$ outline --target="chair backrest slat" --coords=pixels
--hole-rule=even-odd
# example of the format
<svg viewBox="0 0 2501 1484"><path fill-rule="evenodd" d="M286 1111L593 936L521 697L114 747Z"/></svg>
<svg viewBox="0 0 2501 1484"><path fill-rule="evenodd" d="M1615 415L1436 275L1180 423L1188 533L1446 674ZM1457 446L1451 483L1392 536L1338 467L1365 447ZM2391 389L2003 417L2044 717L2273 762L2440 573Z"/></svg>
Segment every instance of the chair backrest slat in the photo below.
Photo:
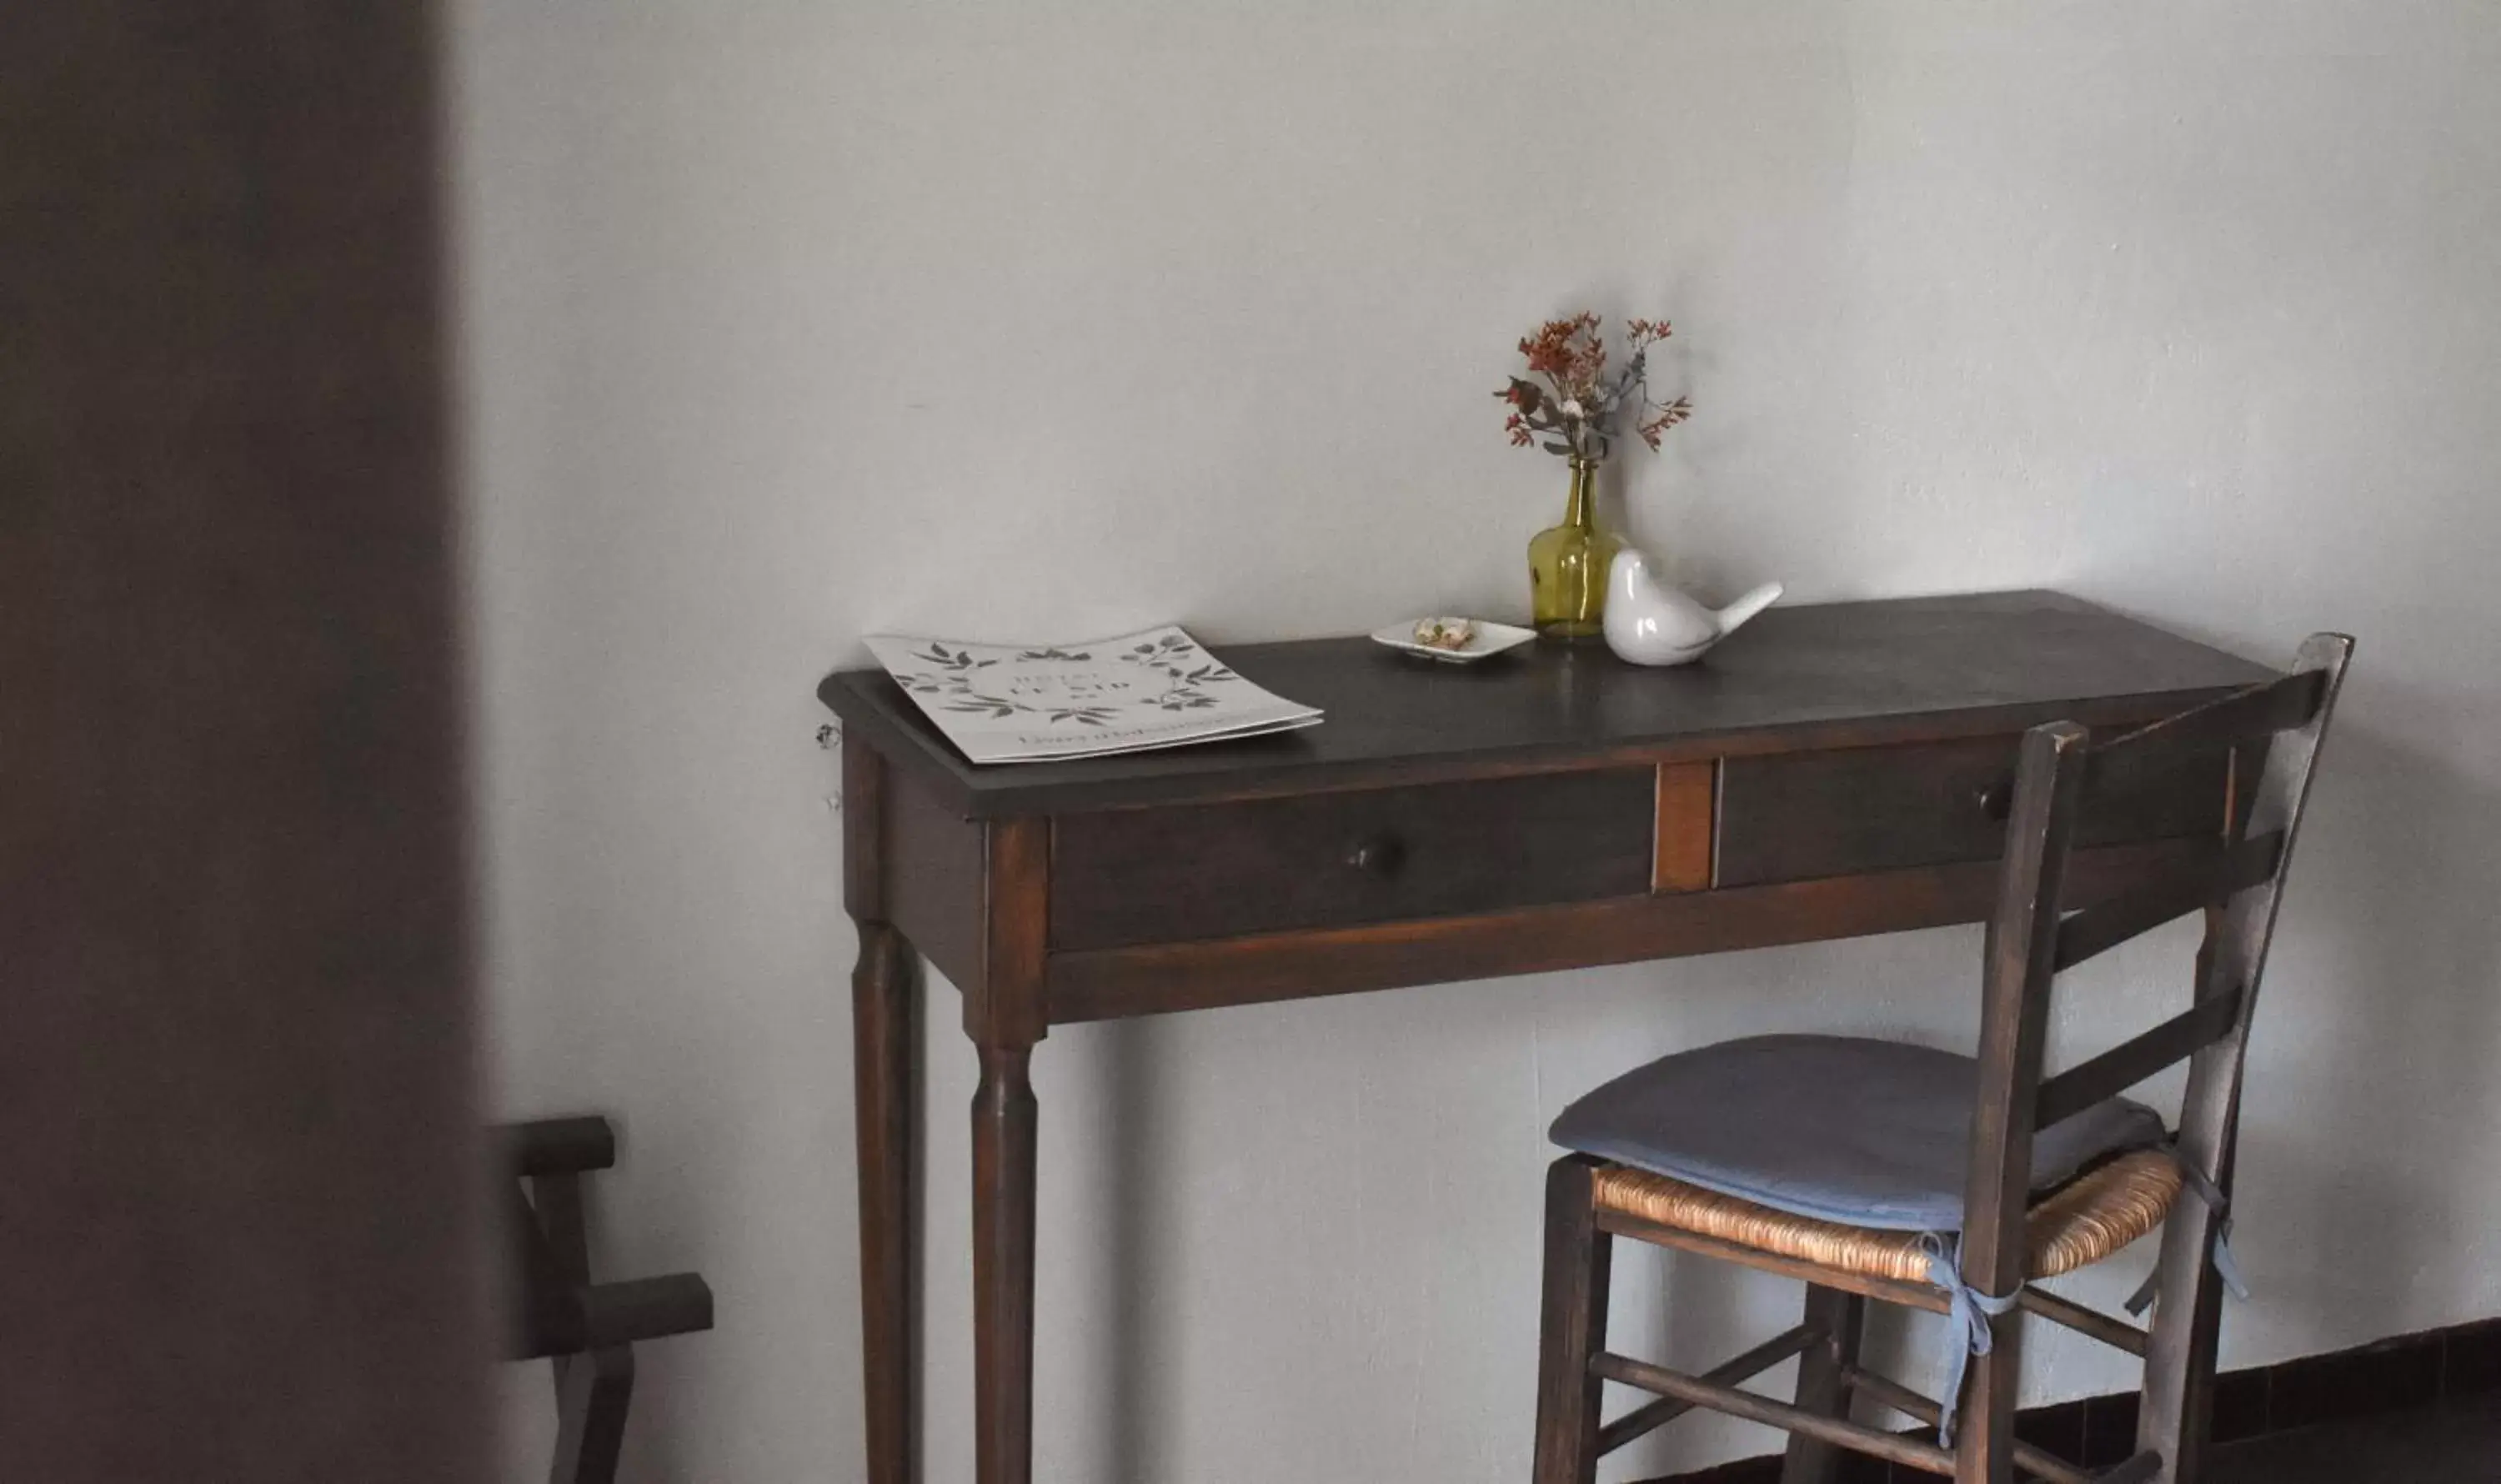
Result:
<svg viewBox="0 0 2501 1484"><path fill-rule="evenodd" d="M2047 1129L2134 1086L2188 1057L2230 1032L2237 1021L2237 995L2201 1001L2167 1022L2042 1083L2036 1098L2036 1129Z"/></svg>
<svg viewBox="0 0 2501 1484"><path fill-rule="evenodd" d="M2202 757L2305 725L2318 714L2325 691L2320 672L2296 670L2274 681L2260 684L2125 734L2096 749L2088 760L2084 808L2088 812L2124 797Z"/></svg>
<svg viewBox="0 0 2501 1484"><path fill-rule="evenodd" d="M2280 831L2202 854L2161 869L2141 884L2067 917L2057 928L2056 967L2060 972L2186 913L2218 904L2237 893L2273 878L2284 844Z"/></svg>

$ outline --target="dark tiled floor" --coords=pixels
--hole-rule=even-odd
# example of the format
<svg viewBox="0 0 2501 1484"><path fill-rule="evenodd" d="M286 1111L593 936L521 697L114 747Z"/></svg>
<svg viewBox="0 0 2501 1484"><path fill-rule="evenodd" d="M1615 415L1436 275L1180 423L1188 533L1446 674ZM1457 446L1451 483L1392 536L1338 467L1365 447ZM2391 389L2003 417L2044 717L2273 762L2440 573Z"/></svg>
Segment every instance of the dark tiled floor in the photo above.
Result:
<svg viewBox="0 0 2501 1484"><path fill-rule="evenodd" d="M2482 1398L2429 1408L2318 1426L2243 1441L2217 1449L2211 1484L2470 1484L2501 1480L2501 1398Z"/></svg>
<svg viewBox="0 0 2501 1484"><path fill-rule="evenodd" d="M2355 1349L2236 1371L2217 1378L2212 1434L2216 1442L2210 1484L2501 1484L2501 1318L2378 1341ZM2112 1395L2027 1410L2017 1422L2020 1436L2086 1468L2106 1470L2133 1452L2139 1400L2134 1395ZM1777 1484L1782 1463L1775 1454L1650 1484ZM1901 1484L1933 1476L1853 1453L1842 1462L1839 1484Z"/></svg>
<svg viewBox="0 0 2501 1484"><path fill-rule="evenodd" d="M2374 1416L2319 1424L2222 1445L2216 1448L2205 1484L2501 1484L2501 1395L2487 1395ZM2047 1428L2033 1428L2037 1440L2091 1467L2107 1467L2120 1455L2111 1446L2097 1446L2090 1421L2063 1406L2042 1415ZM1775 1484L1781 1468L1777 1459L1761 1459L1651 1484ZM1931 1479L1932 1475L1897 1467L1889 1472L1880 1461L1852 1455L1842 1464L1842 1484L1881 1484Z"/></svg>

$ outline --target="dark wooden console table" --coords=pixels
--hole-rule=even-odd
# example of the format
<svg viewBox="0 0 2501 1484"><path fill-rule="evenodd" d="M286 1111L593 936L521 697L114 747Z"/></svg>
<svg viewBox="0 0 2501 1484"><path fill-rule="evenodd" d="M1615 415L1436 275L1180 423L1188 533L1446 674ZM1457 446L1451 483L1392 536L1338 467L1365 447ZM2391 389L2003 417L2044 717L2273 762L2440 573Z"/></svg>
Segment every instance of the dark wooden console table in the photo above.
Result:
<svg viewBox="0 0 2501 1484"><path fill-rule="evenodd" d="M1976 921L1989 902L2002 829L1984 799L2011 768L2017 732L2053 718L2103 727L2143 722L2270 676L2266 669L2054 592L2020 592L1775 609L1690 668L1644 671L1597 650L1536 649L1466 668L1418 661L1358 638L1239 647L1219 652L1244 677L1328 713L1322 726L1276 737L1093 760L975 768L949 746L883 671L840 672L818 693L845 723L846 907L860 930L853 990L870 1484L912 1481L918 1363L914 1333L914 951L956 984L982 1073L972 1112L978 1484L1026 1484L1031 1467L1036 1119L1029 1057L1051 1025L1798 942ZM2220 768L2177 780L2079 853L2082 889L2218 833L2231 784Z"/></svg>

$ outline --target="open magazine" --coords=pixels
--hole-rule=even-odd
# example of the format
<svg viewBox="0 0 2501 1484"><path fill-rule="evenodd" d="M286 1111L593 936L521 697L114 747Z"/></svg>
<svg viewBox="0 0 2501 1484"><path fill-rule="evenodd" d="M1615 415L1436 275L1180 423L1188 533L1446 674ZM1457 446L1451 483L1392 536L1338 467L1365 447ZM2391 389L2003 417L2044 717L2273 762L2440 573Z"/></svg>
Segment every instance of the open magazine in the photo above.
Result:
<svg viewBox="0 0 2501 1484"><path fill-rule="evenodd" d="M1044 646L988 645L881 634L865 640L874 656L960 751L976 764L1093 757L1268 733L1317 725L1323 713L1281 698L1235 674L1177 625L1082 644Z"/></svg>

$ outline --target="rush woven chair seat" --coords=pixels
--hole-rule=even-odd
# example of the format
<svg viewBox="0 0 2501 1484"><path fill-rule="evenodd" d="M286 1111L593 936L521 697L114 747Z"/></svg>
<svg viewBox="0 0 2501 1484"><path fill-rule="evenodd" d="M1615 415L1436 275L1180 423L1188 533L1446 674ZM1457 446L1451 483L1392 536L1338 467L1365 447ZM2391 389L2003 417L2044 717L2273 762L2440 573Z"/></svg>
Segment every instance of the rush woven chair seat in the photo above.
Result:
<svg viewBox="0 0 2501 1484"><path fill-rule="evenodd" d="M2317 634L2285 676L2096 746L2082 726L2052 722L2024 734L2014 778L1986 799L2008 822L1997 904L1986 926L1977 1057L1862 1037L1758 1036L1680 1053L1627 1072L1570 1105L1552 1130L1567 1152L1550 1170L1535 1484L1591 1484L1599 1457L1699 1406L1788 1431L1784 1484L1833 1484L1844 1449L1974 1484L2007 1484L2020 1472L2063 1484L2187 1484L2198 1476L2210 1405L2244 1046L2298 822L2352 641ZM1710 1372L1690 1376L1607 1350L1605 1331L1612 1244L1622 1235L1806 1280L1805 1321ZM2096 1474L2013 1437L2021 1316L2030 1313L2146 1358L2136 1453ZM2055 974L2158 926L2202 910L2207 918L2188 1007L2161 1025L2051 1077L2042 1065ZM2221 836L2149 855L2132 879L2067 900L2068 849L2097 815L2225 757L2232 787ZM1947 1391L1933 1400L1859 1365L1859 1341L1869 1298L1950 1315ZM2158 1230L2163 1242L2146 1329L2030 1285L2098 1262ZM2191 1064L2177 1129L2122 1093L2184 1059ZM1793 1357L1801 1358L1793 1401L1741 1390L1740 1383ZM1933 1426L1933 1440L1855 1421L1860 1400ZM1613 1421L1601 1421L1602 1384L1613 1380L1654 1398Z"/></svg>
<svg viewBox="0 0 2501 1484"><path fill-rule="evenodd" d="M1854 1226L1797 1215L1627 1166L1603 1165L1594 1172L1592 1197L1597 1209L1731 1244L1751 1253L1796 1259L1859 1274L1910 1283L1928 1283L1935 1256L1923 1233ZM2027 1276L2033 1280L2057 1276L2099 1262L2158 1228L2184 1185L2178 1164L2166 1150L2142 1150L2118 1156L2032 1203L2026 1217Z"/></svg>

